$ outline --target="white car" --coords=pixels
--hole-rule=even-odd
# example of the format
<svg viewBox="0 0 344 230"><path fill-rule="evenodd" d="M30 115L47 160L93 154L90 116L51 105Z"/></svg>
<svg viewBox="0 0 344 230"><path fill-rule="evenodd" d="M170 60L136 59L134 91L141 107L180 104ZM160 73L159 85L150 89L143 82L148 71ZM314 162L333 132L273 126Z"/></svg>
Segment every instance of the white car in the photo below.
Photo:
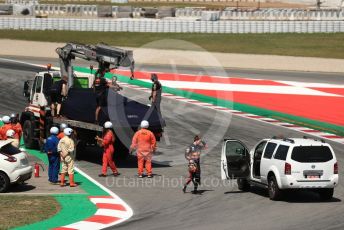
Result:
<svg viewBox="0 0 344 230"><path fill-rule="evenodd" d="M305 138L288 138L280 139L276 138L260 140L250 152L247 148L241 141L233 139L225 139L222 147L221 164L221 175L222 179L237 179L239 190L248 191L251 185L268 188L270 199L275 200L281 199L283 191L289 189L306 189L315 191L319 193L321 199L326 200L332 199L333 195L334 189L338 184L338 165L334 151L329 144L322 141Z"/></svg>
<svg viewBox="0 0 344 230"><path fill-rule="evenodd" d="M0 192L6 192L10 185L11 184L20 183L25 181L31 178L33 169L29 164L28 159L26 154L17 148L13 147L10 140L0 140Z"/></svg>

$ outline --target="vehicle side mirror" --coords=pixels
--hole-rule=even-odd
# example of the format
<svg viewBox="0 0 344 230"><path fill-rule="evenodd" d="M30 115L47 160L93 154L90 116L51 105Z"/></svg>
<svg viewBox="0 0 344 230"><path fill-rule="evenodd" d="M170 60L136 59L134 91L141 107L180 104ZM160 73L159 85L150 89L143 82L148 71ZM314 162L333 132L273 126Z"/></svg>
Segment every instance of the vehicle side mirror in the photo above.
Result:
<svg viewBox="0 0 344 230"><path fill-rule="evenodd" d="M30 97L29 86L29 81L25 81L24 83L23 92L24 97L28 97L26 98Z"/></svg>

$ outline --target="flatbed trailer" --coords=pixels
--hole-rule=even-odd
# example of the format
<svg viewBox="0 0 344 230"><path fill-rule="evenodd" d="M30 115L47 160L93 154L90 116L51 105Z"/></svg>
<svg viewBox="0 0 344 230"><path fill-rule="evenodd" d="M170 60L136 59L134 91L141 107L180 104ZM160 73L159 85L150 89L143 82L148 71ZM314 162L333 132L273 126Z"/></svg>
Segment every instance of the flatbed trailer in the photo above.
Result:
<svg viewBox="0 0 344 230"><path fill-rule="evenodd" d="M54 124L59 124L57 125L63 124L63 123L68 125L70 127L82 129L98 132L102 132L102 128L103 129L100 125L81 121L73 120L66 118L59 117L61 118L54 117L52 121L53 121Z"/></svg>
<svg viewBox="0 0 344 230"><path fill-rule="evenodd" d="M96 96L92 88L93 84L93 80L95 76L103 76L111 70L120 66L125 67L130 67L133 79L134 63L132 51L122 49L108 46L103 44L93 45L86 45L73 43L69 43L64 46L56 49L60 62L60 71L51 71L49 65L47 71L36 73L35 77L30 86L30 81L25 81L23 93L29 103L21 115L20 120L23 127L23 131L24 143L27 148L42 148L45 139L50 135L49 130L53 125L58 126L63 123L74 129L76 134L77 153L83 150L86 145L96 145L95 136L102 136L102 126L105 121L112 121L116 135L115 148L120 151L123 155L127 156L128 150L132 136L138 129L141 121L146 119L151 123L150 128L158 140L162 135L165 123L160 114L156 111L148 113L149 107L145 105L115 93L109 90L107 95L113 98L109 100L109 105L102 108L102 120L99 124L95 124ZM64 117L56 118L51 115L50 106L50 93L54 83L62 78L62 76L68 76L68 84L67 82L68 94L67 98L62 104L62 109L61 113ZM80 58L85 60L98 62L98 67L96 73L93 72L93 66L90 66L90 74L85 74L78 76L72 69L72 60L76 58Z"/></svg>

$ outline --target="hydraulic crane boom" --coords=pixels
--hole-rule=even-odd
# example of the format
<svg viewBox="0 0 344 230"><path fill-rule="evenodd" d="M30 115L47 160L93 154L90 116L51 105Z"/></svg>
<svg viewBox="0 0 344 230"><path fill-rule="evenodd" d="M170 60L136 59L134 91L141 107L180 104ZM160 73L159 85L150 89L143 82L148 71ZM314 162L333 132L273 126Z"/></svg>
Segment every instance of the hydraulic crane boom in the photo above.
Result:
<svg viewBox="0 0 344 230"><path fill-rule="evenodd" d="M63 47L57 48L56 52L59 56L61 76L68 76L68 86L69 88L73 86L72 59L79 58L90 61L94 61L98 63L98 69L96 74L100 74L104 72L109 72L112 65L112 68L125 67L130 67L131 73L131 79L135 76L133 75L134 69L134 65L133 52L131 51L113 47L103 44L92 45L88 45L73 43L68 43Z"/></svg>

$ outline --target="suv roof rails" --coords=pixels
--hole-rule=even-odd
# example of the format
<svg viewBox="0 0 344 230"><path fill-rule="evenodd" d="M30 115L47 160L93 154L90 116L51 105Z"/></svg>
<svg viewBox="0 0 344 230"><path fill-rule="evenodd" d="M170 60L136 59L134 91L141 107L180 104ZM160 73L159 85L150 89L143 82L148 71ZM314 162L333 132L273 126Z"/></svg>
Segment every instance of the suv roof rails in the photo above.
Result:
<svg viewBox="0 0 344 230"><path fill-rule="evenodd" d="M319 141L323 143L326 143L325 140L321 139L312 139L315 141Z"/></svg>
<svg viewBox="0 0 344 230"><path fill-rule="evenodd" d="M278 135L280 136L274 136L270 139L284 139L286 138L282 135Z"/></svg>
<svg viewBox="0 0 344 230"><path fill-rule="evenodd" d="M292 139L288 138L285 138L282 140L293 144L296 142Z"/></svg>
<svg viewBox="0 0 344 230"><path fill-rule="evenodd" d="M326 143L325 140L321 139L310 138L306 136L303 136L304 139L311 139L315 141L319 141L323 143Z"/></svg>

